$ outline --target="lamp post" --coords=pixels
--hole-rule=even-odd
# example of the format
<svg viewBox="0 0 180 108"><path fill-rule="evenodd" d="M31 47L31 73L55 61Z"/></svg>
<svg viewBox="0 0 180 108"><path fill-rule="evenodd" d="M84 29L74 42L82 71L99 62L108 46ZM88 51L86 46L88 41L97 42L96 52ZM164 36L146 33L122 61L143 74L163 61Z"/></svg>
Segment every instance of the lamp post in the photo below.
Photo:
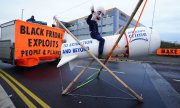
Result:
<svg viewBox="0 0 180 108"><path fill-rule="evenodd" d="M21 20L23 20L23 13L24 9L22 9Z"/></svg>

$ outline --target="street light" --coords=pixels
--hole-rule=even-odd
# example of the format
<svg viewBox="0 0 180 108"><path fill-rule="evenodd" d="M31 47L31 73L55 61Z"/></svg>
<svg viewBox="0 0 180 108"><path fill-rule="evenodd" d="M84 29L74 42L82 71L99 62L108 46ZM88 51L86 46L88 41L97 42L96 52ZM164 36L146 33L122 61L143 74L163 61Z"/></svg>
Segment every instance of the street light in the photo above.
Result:
<svg viewBox="0 0 180 108"><path fill-rule="evenodd" d="M21 20L23 20L23 13L24 9L22 9Z"/></svg>

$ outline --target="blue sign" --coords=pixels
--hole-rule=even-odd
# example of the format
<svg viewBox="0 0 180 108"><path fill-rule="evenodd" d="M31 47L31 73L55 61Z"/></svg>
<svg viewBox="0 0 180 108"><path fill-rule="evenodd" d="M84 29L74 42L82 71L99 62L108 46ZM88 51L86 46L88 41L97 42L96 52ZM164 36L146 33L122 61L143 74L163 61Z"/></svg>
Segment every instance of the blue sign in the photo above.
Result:
<svg viewBox="0 0 180 108"><path fill-rule="evenodd" d="M71 42L73 43L65 43L64 42L63 47L70 47L75 46L79 46L79 43L75 42ZM85 41L80 42L84 45L91 44L94 42L91 40L87 40Z"/></svg>
<svg viewBox="0 0 180 108"><path fill-rule="evenodd" d="M62 53L65 54L76 53L80 52L84 52L87 51L83 48L74 48L72 49L63 49ZM88 49L89 51L89 47L85 47Z"/></svg>
<svg viewBox="0 0 180 108"><path fill-rule="evenodd" d="M137 31L135 31L135 33L133 34L133 36L132 36L132 31L131 32L128 32L128 36L129 36L129 38L133 38L131 39L131 42L136 41L136 40L144 40L144 41L148 41L148 38L147 38L147 33L145 32L145 30L137 30ZM132 36L132 37L131 36Z"/></svg>

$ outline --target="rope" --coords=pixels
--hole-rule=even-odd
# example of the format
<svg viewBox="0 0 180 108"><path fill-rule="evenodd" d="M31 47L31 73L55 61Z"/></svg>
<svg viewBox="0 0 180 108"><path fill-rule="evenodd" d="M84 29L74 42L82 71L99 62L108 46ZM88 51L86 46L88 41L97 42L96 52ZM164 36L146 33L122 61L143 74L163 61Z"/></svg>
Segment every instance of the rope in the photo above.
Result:
<svg viewBox="0 0 180 108"><path fill-rule="evenodd" d="M150 45L152 33L152 31L154 24L154 18L156 5L156 0L155 0L154 4L153 15L152 19L152 23L151 28L152 26L151 31L149 43L149 47L148 50L149 52L147 53L150 53Z"/></svg>
<svg viewBox="0 0 180 108"><path fill-rule="evenodd" d="M94 76L98 73L95 73L93 74L84 80L86 81L75 87L75 88L68 92L68 94L69 94L77 90L77 89L81 88L85 86L96 79L97 78L92 76Z"/></svg>
<svg viewBox="0 0 180 108"><path fill-rule="evenodd" d="M147 63L145 68L144 64L143 67L145 70L143 77L143 80L141 85L142 87L140 91L141 95L141 97L144 89L145 80L146 82L145 78L147 74L147 69L146 71L147 67Z"/></svg>
<svg viewBox="0 0 180 108"><path fill-rule="evenodd" d="M127 46L126 44L127 48L126 50L128 51L128 53L126 52L128 54L127 57L128 59L129 55L129 44L126 32L124 33L126 40L126 41Z"/></svg>
<svg viewBox="0 0 180 108"><path fill-rule="evenodd" d="M152 22L152 27L151 25L152 29L154 25L154 19L156 6L156 0L155 0L154 5L153 15ZM152 34L152 30L151 28L151 32Z"/></svg>
<svg viewBox="0 0 180 108"><path fill-rule="evenodd" d="M92 97L101 98L107 98L122 99L130 99L135 100L134 96L133 96L130 94L121 89L106 81L101 78L102 82L103 81L112 87L115 88L120 91L130 96L131 97L133 98L127 98L119 97L115 97L101 96L86 95L76 94L72 94L72 92L76 91L78 89L83 87L91 82L97 78L93 76L96 76L97 75L97 71L96 73L94 73L90 76L87 78L86 79L87 81L83 83L82 83L75 88L69 91L67 94L72 96L76 95L77 96ZM62 72L60 69L60 75L61 83L62 87L61 85L62 89L61 87L62 91L64 91L63 83Z"/></svg>
<svg viewBox="0 0 180 108"><path fill-rule="evenodd" d="M137 100L134 98L130 98L116 97L112 97L104 96L92 95L88 95L74 94L67 94L71 96L76 96L87 97L96 98L100 98L113 99L117 99L130 100Z"/></svg>
<svg viewBox="0 0 180 108"><path fill-rule="evenodd" d="M130 100L137 100L134 98L135 97L130 94L121 89L120 89L117 87L106 81L101 78L102 82L103 81L112 87L115 88L120 91L130 96L132 98L118 97L112 97L101 95L102 96L94 95L85 95L77 94L73 94L70 92L67 94L71 96L76 96L87 97L96 98L100 98L113 99L117 99Z"/></svg>
<svg viewBox="0 0 180 108"><path fill-rule="evenodd" d="M150 44L152 33L152 29L154 24L154 20L155 10L156 4L156 0L155 0L154 4L153 15L152 20L152 24L151 28L152 26L151 31L149 43L148 51L151 51L150 50ZM147 73L147 65L146 63L146 68L144 65L145 72L142 85L141 93L141 95L144 89L145 77L145 76ZM151 52L149 52L149 53L150 53Z"/></svg>
<svg viewBox="0 0 180 108"><path fill-rule="evenodd" d="M147 0L146 0L144 4L140 14L137 21L132 33L132 35L130 37L129 42L127 42L128 46L127 45L128 51L128 58L129 56L129 43L130 43L133 36L138 25L141 17L144 11L145 7L147 3ZM144 85L145 74L144 73L143 83L142 84ZM125 33L126 38L127 36L127 34ZM143 86L142 89L141 91L143 91ZM142 95L142 92L141 93Z"/></svg>
<svg viewBox="0 0 180 108"><path fill-rule="evenodd" d="M106 81L101 78L101 80L113 87L122 92L134 98L135 97L130 94L131 93L126 92L123 90L117 87L110 83Z"/></svg>
<svg viewBox="0 0 180 108"><path fill-rule="evenodd" d="M84 83L80 84L82 85L76 86L77 87L73 89L68 92L67 94L69 94L83 87L96 79L97 78L93 78L89 80Z"/></svg>
<svg viewBox="0 0 180 108"><path fill-rule="evenodd" d="M147 0L146 0L144 4L140 14L137 21L133 31L131 36L129 40L129 44L130 43L136 29L136 28L138 25L143 12L144 12L145 7L147 3Z"/></svg>
<svg viewBox="0 0 180 108"><path fill-rule="evenodd" d="M129 41L130 42L133 36L137 26L141 17L145 7L147 3L147 0L146 0L141 12L139 17L136 23L136 26L135 26ZM153 13L152 24L151 32L150 37L149 45L148 50L149 52L150 46L151 37L152 33L152 30L154 22L154 17L156 4L156 0L155 0ZM144 66L145 71L143 77L142 85L141 92L141 96L144 89L145 79L145 78L147 71L146 72L147 65L147 63L145 68Z"/></svg>
<svg viewBox="0 0 180 108"><path fill-rule="evenodd" d="M64 91L63 83L64 84L63 82L62 75L61 69L60 71L60 75L61 83L62 87L61 85L61 90Z"/></svg>

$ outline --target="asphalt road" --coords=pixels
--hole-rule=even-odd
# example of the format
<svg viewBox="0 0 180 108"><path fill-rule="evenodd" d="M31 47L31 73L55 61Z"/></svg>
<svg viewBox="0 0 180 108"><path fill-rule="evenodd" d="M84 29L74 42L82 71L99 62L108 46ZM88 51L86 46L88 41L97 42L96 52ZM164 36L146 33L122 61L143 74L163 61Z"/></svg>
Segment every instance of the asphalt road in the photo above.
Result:
<svg viewBox="0 0 180 108"><path fill-rule="evenodd" d="M131 58L131 60L133 60L147 63L151 64L152 67L161 75L173 86L176 91L180 94L180 57L160 56L150 56L146 57L141 57Z"/></svg>
<svg viewBox="0 0 180 108"><path fill-rule="evenodd" d="M166 61L169 63L173 58L164 58L156 59L160 57L150 57L150 59L143 60L138 58L134 58L130 60L137 60L134 62L112 62L107 66L114 71L116 75L124 81L134 90L139 94L143 94L144 102L140 103L136 100L130 96L126 89L116 81L104 70L100 77L100 80L95 80L88 85L72 93L71 96L61 96L62 92L69 83L79 72L85 66L89 60L81 61L77 67L71 71L67 65L66 65L59 69L56 68L57 63L51 62L46 62L34 67L30 68L25 68L17 67L2 63L0 63L0 68L10 75L18 81L39 98L46 104L54 108L75 108L73 107L82 108L111 108L109 107L115 108L119 107L128 108L163 108L167 107L168 102L172 102L168 100L170 98L161 99L162 95L157 88L156 81L154 84L151 78L146 72L146 70L152 71L152 69L148 69L148 65L144 65L144 61L150 63L157 71L159 73L166 79L170 82L173 87L179 92L179 84L178 80L180 75L179 74L179 68L178 64L172 64L173 62L170 65L158 63L162 60L171 59ZM27 106L21 98L15 92L4 80L0 78L1 84L8 94L13 96L11 98L16 107L21 107L26 108ZM99 65L98 63L93 63L93 64L77 83L72 87L75 87L85 80L89 76L94 72L96 72ZM37 99L30 96L28 92L23 91L21 87L17 87L34 105L38 107L43 107ZM167 88L162 90L167 90L172 91ZM157 62L153 60L160 60ZM173 108L179 107L177 105ZM135 62L139 60L141 62ZM17 83L13 82L15 85ZM151 63L148 61L152 61ZM176 79L177 81L173 80Z"/></svg>

